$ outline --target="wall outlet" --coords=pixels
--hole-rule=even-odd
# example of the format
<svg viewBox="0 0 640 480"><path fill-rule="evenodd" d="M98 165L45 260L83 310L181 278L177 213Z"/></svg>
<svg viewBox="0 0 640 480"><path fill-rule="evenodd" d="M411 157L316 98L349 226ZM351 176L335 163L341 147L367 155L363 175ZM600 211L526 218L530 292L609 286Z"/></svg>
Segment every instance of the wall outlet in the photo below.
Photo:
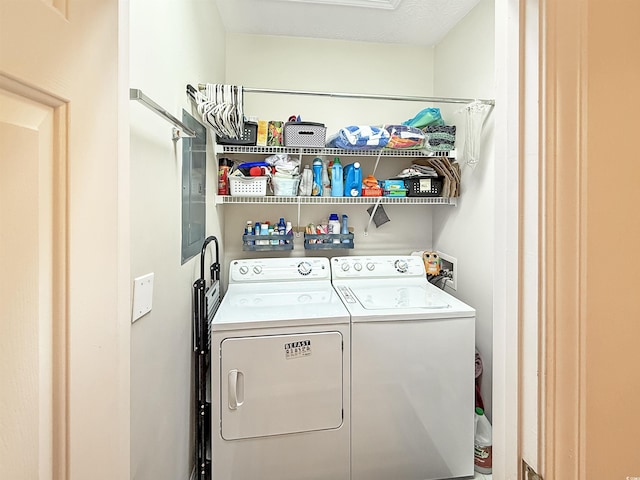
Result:
<svg viewBox="0 0 640 480"><path fill-rule="evenodd" d="M446 277L444 284L444 288L448 287L455 291L457 288L457 277L458 273L457 266L457 259L447 254L437 251L440 258L441 266L441 275Z"/></svg>
<svg viewBox="0 0 640 480"><path fill-rule="evenodd" d="M150 311L151 311L152 307L153 289L154 273L151 273L134 279L132 315L132 323L134 322Z"/></svg>

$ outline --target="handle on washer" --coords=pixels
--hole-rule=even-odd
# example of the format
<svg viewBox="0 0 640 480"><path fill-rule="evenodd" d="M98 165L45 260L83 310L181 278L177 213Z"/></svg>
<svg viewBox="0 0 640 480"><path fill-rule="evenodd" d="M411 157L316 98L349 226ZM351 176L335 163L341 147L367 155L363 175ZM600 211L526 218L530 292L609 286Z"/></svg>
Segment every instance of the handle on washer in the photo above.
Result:
<svg viewBox="0 0 640 480"><path fill-rule="evenodd" d="M228 387L229 405L229 409L234 410L241 406L244 402L244 374L236 369L234 369L228 372Z"/></svg>

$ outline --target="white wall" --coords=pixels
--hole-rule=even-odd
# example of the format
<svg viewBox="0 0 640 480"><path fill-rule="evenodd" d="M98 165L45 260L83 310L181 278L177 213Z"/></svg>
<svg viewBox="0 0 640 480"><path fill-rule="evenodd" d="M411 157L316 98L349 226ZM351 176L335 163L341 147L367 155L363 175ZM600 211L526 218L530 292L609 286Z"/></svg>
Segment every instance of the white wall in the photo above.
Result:
<svg viewBox="0 0 640 480"><path fill-rule="evenodd" d="M462 192L457 207L452 210L435 210L433 225L433 245L439 250L457 258L459 275L457 289L453 294L475 308L477 312L476 331L476 344L483 359L482 394L489 419L491 415L493 291L494 227L494 144L493 117L490 113L485 125L482 141L480 162L473 167L461 162L462 174ZM494 51L494 0L483 0L435 47L434 64L434 94L438 96L473 98L495 98ZM456 147L464 149L465 119L463 114L448 114L457 126ZM460 106L442 107L443 112L460 111Z"/></svg>
<svg viewBox="0 0 640 480"><path fill-rule="evenodd" d="M430 96L433 92L433 48L356 42L233 34L227 35L227 82L249 87L331 92ZM328 136L345 125L399 123L410 118L427 105L413 102L345 99L306 96L247 93L245 100L245 113L269 120L286 120L292 114L299 114L303 120L326 123ZM352 205L341 207L321 205L301 207L301 224L317 223L334 211L347 214L356 233L355 248L349 254L409 253L431 247L431 216L435 209L452 210L455 206L393 205L384 206L392 221L376 229L373 225L368 236L362 235L368 221L367 206ZM241 250L241 233L246 221L276 220L283 215L295 221L297 214L296 207L226 205L224 211L226 262L232 257L251 256ZM382 159L376 173L376 178L387 178L398 173L407 161L395 159ZM292 256L313 255L303 249L302 240L297 238ZM364 176L372 172L376 158L362 159ZM331 256L345 253L340 251L324 250L319 254ZM358 160L351 157L342 157L343 165ZM309 156L304 163L313 160Z"/></svg>
<svg viewBox="0 0 640 480"><path fill-rule="evenodd" d="M131 326L131 478L137 480L185 480L189 478L193 461L191 319L191 286L199 271L198 257L181 266L181 141L171 142L171 125L140 104L131 102L131 278L151 272L155 273L153 310ZM187 83L224 81L224 34L214 2L190 0L131 0L130 7L130 87L138 88L178 118L182 119L182 108L191 110L184 91ZM219 226L215 208L209 210L207 221L208 232L219 236Z"/></svg>

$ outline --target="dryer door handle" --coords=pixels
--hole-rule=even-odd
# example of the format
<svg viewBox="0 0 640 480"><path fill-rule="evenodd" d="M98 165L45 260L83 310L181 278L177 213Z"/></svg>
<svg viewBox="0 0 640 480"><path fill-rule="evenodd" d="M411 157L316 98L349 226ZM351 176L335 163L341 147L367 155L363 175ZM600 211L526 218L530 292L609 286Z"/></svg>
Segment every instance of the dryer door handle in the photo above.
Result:
<svg viewBox="0 0 640 480"><path fill-rule="evenodd" d="M235 369L229 371L228 376L228 400L229 409L235 410L244 403L244 377L243 373Z"/></svg>

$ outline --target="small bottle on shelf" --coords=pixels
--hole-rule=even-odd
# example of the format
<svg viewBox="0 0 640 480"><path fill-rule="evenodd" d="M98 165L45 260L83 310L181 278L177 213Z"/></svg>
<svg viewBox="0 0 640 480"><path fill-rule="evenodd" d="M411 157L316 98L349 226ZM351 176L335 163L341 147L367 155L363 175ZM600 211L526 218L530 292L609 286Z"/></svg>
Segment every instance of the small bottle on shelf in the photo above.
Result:
<svg viewBox="0 0 640 480"><path fill-rule="evenodd" d="M292 231L292 224L289 220L288 222L287 220L285 229L285 233L287 236L291 236L293 232ZM288 239L286 241L285 239L285 244L288 244L292 242L290 241L292 240Z"/></svg>
<svg viewBox="0 0 640 480"><path fill-rule="evenodd" d="M246 223L245 231L245 235L254 235L253 222L249 220ZM256 241L249 239L246 242L247 245L254 245Z"/></svg>
<svg viewBox="0 0 640 480"><path fill-rule="evenodd" d="M339 235L340 233L341 227L339 219L337 213L332 213L329 218L328 225L328 234ZM339 237L332 240L332 243L340 243Z"/></svg>

